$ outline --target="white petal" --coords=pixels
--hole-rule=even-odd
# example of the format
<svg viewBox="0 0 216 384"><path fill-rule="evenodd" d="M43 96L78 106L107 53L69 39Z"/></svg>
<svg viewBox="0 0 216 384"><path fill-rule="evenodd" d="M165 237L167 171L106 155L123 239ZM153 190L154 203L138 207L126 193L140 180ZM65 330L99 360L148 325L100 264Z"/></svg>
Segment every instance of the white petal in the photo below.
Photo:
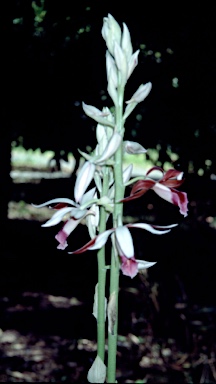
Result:
<svg viewBox="0 0 216 384"><path fill-rule="evenodd" d="M69 219L63 227L62 230L69 236L72 232L78 225L81 221L81 219L77 220Z"/></svg>
<svg viewBox="0 0 216 384"><path fill-rule="evenodd" d="M139 270L142 269L146 269L156 264L156 262L150 262L143 260L136 260L138 264L138 268Z"/></svg>
<svg viewBox="0 0 216 384"><path fill-rule="evenodd" d="M99 159L95 161L96 164L100 164L111 157L116 151L121 143L122 137L119 133L115 132L111 138L108 144L103 153Z"/></svg>
<svg viewBox="0 0 216 384"><path fill-rule="evenodd" d="M164 234L170 232L171 229L163 230L159 230L155 229L152 225L144 223L136 223L134 224L128 224L127 227L132 227L137 228L144 229L154 234L158 234L159 235ZM172 228L169 226L160 226L162 227L156 226L159 228Z"/></svg>
<svg viewBox="0 0 216 384"><path fill-rule="evenodd" d="M114 230L115 229L112 229L108 230L98 235L94 244L87 249L89 250L93 250L102 248L105 244L109 236Z"/></svg>
<svg viewBox="0 0 216 384"><path fill-rule="evenodd" d="M38 205L32 204L31 205L37 208L40 208L51 204L58 203L64 203L69 204L74 206L78 206L77 205L73 200L66 198L56 198L51 200L50 200L44 203Z"/></svg>
<svg viewBox="0 0 216 384"><path fill-rule="evenodd" d="M121 227L117 227L115 232L116 240L116 245L120 256L125 256L128 258L134 257L134 250L132 238L130 232L126 226L119 226Z"/></svg>
<svg viewBox="0 0 216 384"><path fill-rule="evenodd" d="M81 205L82 205L89 201L93 199L95 193L96 187L94 187L84 194L81 200Z"/></svg>
<svg viewBox="0 0 216 384"><path fill-rule="evenodd" d="M49 219L46 223L41 226L43 227L48 227L53 226L61 222L62 218L68 213L71 212L71 207L67 207L63 208L59 210L53 215L51 219Z"/></svg>
<svg viewBox="0 0 216 384"><path fill-rule="evenodd" d="M79 203L92 180L94 175L95 169L95 165L92 163L88 161L86 161L79 172L77 177L74 189L74 193L75 201Z"/></svg>
<svg viewBox="0 0 216 384"><path fill-rule="evenodd" d="M133 169L133 165L131 164L126 168L124 169L123 174L123 181L124 183L128 182L132 174Z"/></svg>

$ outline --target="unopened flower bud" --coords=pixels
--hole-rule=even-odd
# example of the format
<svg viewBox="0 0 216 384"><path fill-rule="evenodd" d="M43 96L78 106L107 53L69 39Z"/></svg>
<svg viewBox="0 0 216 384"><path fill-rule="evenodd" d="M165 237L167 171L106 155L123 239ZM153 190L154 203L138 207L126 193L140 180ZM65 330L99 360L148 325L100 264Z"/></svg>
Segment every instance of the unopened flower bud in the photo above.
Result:
<svg viewBox="0 0 216 384"><path fill-rule="evenodd" d="M124 147L125 151L129 154L139 154L146 153L147 151L143 146L136 142L130 141L125 141L124 143Z"/></svg>
<svg viewBox="0 0 216 384"><path fill-rule="evenodd" d="M123 24L123 28L122 39L121 46L126 55L127 59L128 63L130 59L133 52L131 41L130 33L126 24L124 22Z"/></svg>
<svg viewBox="0 0 216 384"><path fill-rule="evenodd" d="M131 56L128 63L128 71L127 78L128 80L134 70L138 63L138 58L139 50L138 50L132 55Z"/></svg>
<svg viewBox="0 0 216 384"><path fill-rule="evenodd" d="M99 123L113 127L114 127L114 124L109 120L111 119L107 118L109 114L108 112L102 112L94 106L88 105L83 102L82 105L83 109L86 114L86 115L90 117Z"/></svg>
<svg viewBox="0 0 216 384"><path fill-rule="evenodd" d="M117 67L121 74L121 81L122 85L125 85L127 81L128 75L128 67L126 55L125 53L117 42L115 42L114 49L114 56Z"/></svg>
<svg viewBox="0 0 216 384"><path fill-rule="evenodd" d="M152 84L153 83L149 82L145 84L141 84L137 90L133 95L129 101L126 101L127 104L132 103L137 103L141 102L147 97L150 92L152 88Z"/></svg>
<svg viewBox="0 0 216 384"><path fill-rule="evenodd" d="M116 41L119 45L120 44L121 38L121 29L119 25L112 15L108 13L108 17L103 18L102 36L106 42L107 47L111 54L114 55L114 45Z"/></svg>

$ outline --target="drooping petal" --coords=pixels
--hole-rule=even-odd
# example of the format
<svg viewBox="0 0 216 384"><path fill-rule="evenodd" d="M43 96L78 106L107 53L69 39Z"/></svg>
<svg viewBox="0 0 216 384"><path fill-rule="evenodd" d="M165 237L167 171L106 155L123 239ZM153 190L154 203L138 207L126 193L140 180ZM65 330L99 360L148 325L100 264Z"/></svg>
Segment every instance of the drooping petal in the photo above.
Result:
<svg viewBox="0 0 216 384"><path fill-rule="evenodd" d="M115 231L116 241L116 245L118 252L120 256L124 256L128 258L130 258L134 257L134 252L133 241L130 232L126 226L118 226Z"/></svg>
<svg viewBox="0 0 216 384"><path fill-rule="evenodd" d="M161 167L157 166L155 166L151 167L146 173L146 176L150 174L151 172L156 171L160 171L162 174L163 176L164 172L163 169Z"/></svg>
<svg viewBox="0 0 216 384"><path fill-rule="evenodd" d="M159 183L156 183L153 187L152 189L161 197L165 200L179 207L180 211L180 212L182 215L187 216L187 212L188 210L187 206L188 202L187 195L185 192L179 191L173 188L169 188Z"/></svg>
<svg viewBox="0 0 216 384"><path fill-rule="evenodd" d="M73 206L77 206L77 204L72 200L68 198L57 198L50 200L44 203L36 205L34 204L31 205L37 208L45 207L46 206L52 204L59 203L68 204Z"/></svg>
<svg viewBox="0 0 216 384"><path fill-rule="evenodd" d="M136 199L140 197L144 194L150 189L154 186L155 182L152 180L140 180L136 183L135 183L131 191L130 196L126 197L120 201L123 202L130 201Z"/></svg>
<svg viewBox="0 0 216 384"><path fill-rule="evenodd" d="M58 247L56 248L63 250L68 246L67 241L66 241L68 237L72 232L78 225L80 223L81 219L77 220L71 219L69 219L55 237L55 238L59 243Z"/></svg>
<svg viewBox="0 0 216 384"><path fill-rule="evenodd" d="M111 230L107 230L88 242L84 246L77 250L72 252L67 252L70 254L79 254L84 252L88 250L93 250L102 248L105 244L109 236L114 230L115 229L109 229Z"/></svg>
<svg viewBox="0 0 216 384"><path fill-rule="evenodd" d="M92 163L88 161L86 161L79 172L77 177L74 189L74 194L75 200L76 202L80 202L85 192L92 180L94 176L95 169L95 165Z"/></svg>
<svg viewBox="0 0 216 384"><path fill-rule="evenodd" d="M138 263L134 257L128 259L126 256L120 256L121 260L121 269L123 274L132 278L136 276L138 272Z"/></svg>
<svg viewBox="0 0 216 384"><path fill-rule="evenodd" d="M149 224L143 223L136 223L132 224L127 224L127 227L138 228L146 230L152 233L153 234L157 234L159 235L164 234L170 232L171 228L175 226L177 226L177 224L173 224L170 226L171 225L165 226L158 226L154 225L154 226Z"/></svg>
<svg viewBox="0 0 216 384"><path fill-rule="evenodd" d="M71 212L71 207L65 207L55 212L53 216L47 222L42 225L42 227L49 227L54 226L59 223L60 223L63 218L67 213Z"/></svg>

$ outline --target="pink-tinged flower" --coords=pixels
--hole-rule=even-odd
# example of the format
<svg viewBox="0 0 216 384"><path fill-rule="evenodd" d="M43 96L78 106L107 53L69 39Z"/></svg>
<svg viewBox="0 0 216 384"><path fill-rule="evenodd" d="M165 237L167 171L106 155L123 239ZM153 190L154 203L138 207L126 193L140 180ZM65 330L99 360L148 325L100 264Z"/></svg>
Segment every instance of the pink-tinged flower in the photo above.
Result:
<svg viewBox="0 0 216 384"><path fill-rule="evenodd" d="M58 224L63 220L66 215L69 215L69 219L66 222L62 228L55 237L59 244L57 248L62 250L66 248L68 244L67 243L67 238L78 225L84 217L85 217L89 214L94 214L94 212L89 209L92 205L93 200L95 195L95 189L97 188L93 188L85 193L82 197L80 204L77 203L70 199L66 198L56 198L48 201L39 205L32 205L38 208L48 206L55 204L52 208L56 211L54 214L47 222L42 225L42 227L49 227L54 226Z"/></svg>
<svg viewBox="0 0 216 384"><path fill-rule="evenodd" d="M68 237L72 232L78 225L81 222L82 218L77 220L73 219L70 219L66 222L62 228L55 237L55 238L59 243L60 244L56 247L59 249L63 250L68 246L67 239Z"/></svg>
<svg viewBox="0 0 216 384"><path fill-rule="evenodd" d="M121 269L123 274L132 278L135 277L140 270L146 269L156 264L156 262L150 262L143 260L136 260L135 257L133 257L129 259L128 258L124 256L120 256L121 260Z"/></svg>
<svg viewBox="0 0 216 384"><path fill-rule="evenodd" d="M157 235L168 233L171 229L177 225L177 224L166 226L153 226L149 224L143 223L138 223L134 224L129 224L124 226L120 226L106 231L100 234L79 249L68 254L79 254L84 252L88 250L96 250L102 248L106 243L109 237L113 233L115 233L115 241L117 250L120 258L121 264L121 269L123 274L131 277L132 278L137 274L140 269L145 269L153 266L156 262L150 262L143 260L136 260L134 253L134 249L132 237L128 228L139 228L147 230L154 234L159 234Z"/></svg>
<svg viewBox="0 0 216 384"><path fill-rule="evenodd" d="M144 194L150 189L154 190L157 194L165 200L179 207L181 215L187 216L188 207L187 206L188 204L187 193L177 190L178 187L181 186L185 179L182 179L183 173L174 169L170 169L164 173L161 179L158 181L151 179L140 180L133 185L130 195L122 200L120 201L124 202L132 200L138 198ZM147 172L146 176L148 176L151 172L155 170L159 170L163 173L163 170L159 167L153 167Z"/></svg>

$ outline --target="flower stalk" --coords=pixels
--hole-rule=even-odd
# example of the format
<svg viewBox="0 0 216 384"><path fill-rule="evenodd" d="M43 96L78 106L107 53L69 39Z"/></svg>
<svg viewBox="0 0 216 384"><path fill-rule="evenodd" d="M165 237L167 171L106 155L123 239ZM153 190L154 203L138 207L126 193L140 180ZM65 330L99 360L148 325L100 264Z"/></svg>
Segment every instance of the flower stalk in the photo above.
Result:
<svg viewBox="0 0 216 384"><path fill-rule="evenodd" d="M133 278L142 270L153 266L156 262L136 259L132 237L129 228L145 229L153 234L160 235L170 232L177 224L172 224L165 226L152 225L145 223L136 223L123 225L123 204L142 196L151 189L161 198L178 207L181 214L187 217L187 193L175 189L181 186L184 180L182 172L171 169L165 172L160 167L153 167L143 176L132 178L132 164L123 170L123 160L124 152L135 154L145 153L147 150L139 143L124 140L125 122L139 102L143 102L150 92L152 87L151 82L139 86L137 90L124 105L124 94L127 81L138 64L138 57L139 51L133 52L129 30L124 22L122 30L111 14L103 19L102 35L107 45L106 59L107 83L107 91L114 105L114 114L108 107L104 107L102 111L93 106L83 103L83 110L88 116L97 122L96 133L97 145L90 155L80 151L85 161L78 174L74 189L74 200L66 198L57 198L41 204L37 208L48 206L55 211L51 218L42 227L54 226L64 220L64 225L55 237L59 244L58 249L65 250L68 246L67 239L77 227L81 221L85 220L89 233L90 240L79 249L67 252L75 258L81 253L97 249L98 273L98 280L95 289L93 312L97 322L97 354L93 363L88 372L87 378L90 383L116 383L116 363L118 332L118 308L119 276L121 271L125 276ZM111 248L110 263L106 266L106 242L111 236ZM154 170L160 171L162 176L159 180L155 180L151 175ZM109 299L107 304L106 294L107 274L109 268ZM125 197L125 187L132 184L131 194ZM108 340L106 341L106 318L108 327ZM88 189L92 183L96 183L93 188ZM106 357L106 342L108 348Z"/></svg>

